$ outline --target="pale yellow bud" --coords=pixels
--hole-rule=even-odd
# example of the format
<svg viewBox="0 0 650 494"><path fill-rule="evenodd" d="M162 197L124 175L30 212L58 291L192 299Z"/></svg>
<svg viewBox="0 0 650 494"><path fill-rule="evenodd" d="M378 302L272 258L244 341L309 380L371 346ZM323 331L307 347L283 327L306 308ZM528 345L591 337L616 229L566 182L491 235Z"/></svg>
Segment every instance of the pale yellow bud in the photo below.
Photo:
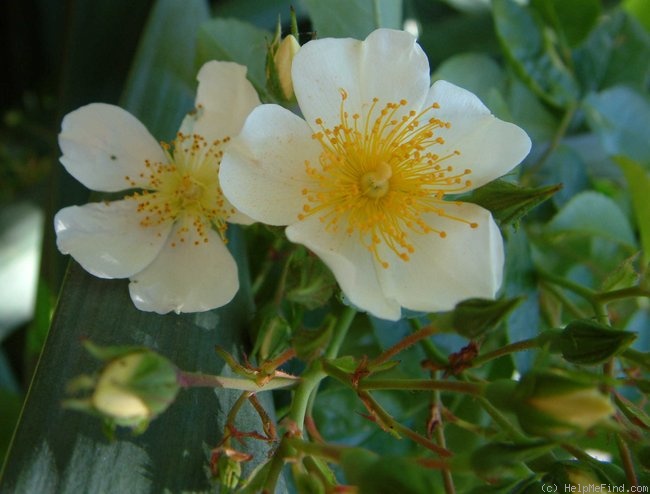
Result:
<svg viewBox="0 0 650 494"><path fill-rule="evenodd" d="M98 380L92 399L93 406L101 413L116 419L148 419L151 414L150 410L139 396L129 389L129 385L134 373L138 368L144 357L143 353L134 353L112 361L104 370Z"/></svg>
<svg viewBox="0 0 650 494"><path fill-rule="evenodd" d="M533 397L529 399L529 404L539 411L544 413L560 422L571 425L584 430L588 429L612 415L615 412L610 400L597 389L593 387L591 388L576 389L566 393L553 395Z"/></svg>
<svg viewBox="0 0 650 494"><path fill-rule="evenodd" d="M292 63L293 59L300 48L299 43L293 35L288 35L281 41L277 50L273 58L278 77L283 94L287 100L291 100L294 96L291 72Z"/></svg>

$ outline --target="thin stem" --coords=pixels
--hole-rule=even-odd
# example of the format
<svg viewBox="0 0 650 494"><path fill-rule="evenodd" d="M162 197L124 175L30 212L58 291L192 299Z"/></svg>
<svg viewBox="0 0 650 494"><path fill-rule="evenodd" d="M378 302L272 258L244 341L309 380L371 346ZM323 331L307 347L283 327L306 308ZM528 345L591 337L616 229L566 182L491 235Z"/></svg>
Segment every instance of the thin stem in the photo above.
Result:
<svg viewBox="0 0 650 494"><path fill-rule="evenodd" d="M523 442L528 440L527 436L526 436L513 426L510 420L498 409L489 402L486 398L480 396L476 398L484 409L497 424L505 431L509 434L512 439Z"/></svg>
<svg viewBox="0 0 650 494"><path fill-rule="evenodd" d="M346 307L336 327L335 327L333 336L328 348L325 353L325 358L332 359L336 357L347 334L349 328L356 314L356 310L350 307Z"/></svg>
<svg viewBox="0 0 650 494"><path fill-rule="evenodd" d="M273 266L276 264L277 260L273 258L273 254L269 254L269 256L265 260L259 270L257 275L254 280L251 286L251 290L253 295L257 295L264 283ZM270 252L273 253L277 252L281 249L282 241L281 239L275 239L272 243L270 248Z"/></svg>
<svg viewBox="0 0 650 494"><path fill-rule="evenodd" d="M650 290L645 290L638 286L636 287L630 287L596 294L595 297L598 301L605 304L615 300L626 298L645 297L650 298Z"/></svg>
<svg viewBox="0 0 650 494"><path fill-rule="evenodd" d="M559 276L554 275L550 273L540 271L540 275L548 281L555 284L563 287L571 291L580 296L590 303L597 317L604 320L608 320L608 315L604 305L598 298L599 294L593 290Z"/></svg>
<svg viewBox="0 0 650 494"><path fill-rule="evenodd" d="M551 283L543 283L544 288L558 300L559 300L562 305L565 306L568 311L571 312L574 317L582 319L587 318L587 314L586 314L575 304L567 297L566 297L562 291Z"/></svg>
<svg viewBox="0 0 650 494"><path fill-rule="evenodd" d="M448 360L447 356L442 353L430 339L421 339L419 342L428 359L436 364L441 366L445 366L448 364ZM411 319L411 327L417 331L422 330L422 326L417 319Z"/></svg>
<svg viewBox="0 0 650 494"><path fill-rule="evenodd" d="M360 390L430 390L449 391L474 395L480 395L485 387L481 384L459 381L420 379L372 379L359 381L358 388Z"/></svg>
<svg viewBox="0 0 650 494"><path fill-rule="evenodd" d="M310 365L302 376L302 381L296 390L290 410L288 415L289 419L295 423L299 430L303 430L305 419L309 404L311 395L316 391L323 378L327 376L322 367L320 360L314 360ZM325 353L325 357L330 359L335 358L344 340L348 330L356 314L355 310L349 307L346 307L334 329L334 333L328 348Z"/></svg>
<svg viewBox="0 0 650 494"><path fill-rule="evenodd" d="M420 329L404 338L400 341L385 351L369 363L370 368L377 366L387 361L395 355L420 341L425 339L439 331L436 328L431 326L426 326Z"/></svg>
<svg viewBox="0 0 650 494"><path fill-rule="evenodd" d="M267 391L275 389L287 388L295 386L300 383L300 378L278 377L274 377L264 384L259 385L253 380L242 378L236 378L197 373L179 370L177 376L178 381L180 386L184 388L190 388L205 387L231 389L254 392Z"/></svg>
<svg viewBox="0 0 650 494"><path fill-rule="evenodd" d="M286 441L288 445L304 454L323 458L329 461L337 463L340 462L341 457L344 452L350 449L349 447L322 443L316 443L295 437L286 437Z"/></svg>
<svg viewBox="0 0 650 494"><path fill-rule="evenodd" d="M566 133L578 107L578 104L574 102L570 104L562 118L552 139L548 146L537 161L530 167L526 171L525 176L522 176L522 183L526 182L528 177L532 176L535 173L542 167L550 155L556 150Z"/></svg>
<svg viewBox="0 0 650 494"><path fill-rule="evenodd" d="M433 390L433 399L431 421L434 428L436 443L442 448L447 449L445 431L441 411L444 405L443 406L440 390ZM446 494L455 494L456 492L453 477L451 471L448 467L444 466L441 469L441 474ZM436 378L439 373L435 371L431 373L432 380Z"/></svg>
<svg viewBox="0 0 650 494"><path fill-rule="evenodd" d="M625 472L628 483L632 486L638 486L638 478L635 471L632 456L629 447L620 434L616 434L616 438L622 465Z"/></svg>
<svg viewBox="0 0 650 494"><path fill-rule="evenodd" d="M443 457L448 457L452 455L450 451L434 443L425 437L400 423L381 407L367 391L359 390L358 395L368 410L373 416L377 422L386 432L390 432L399 436L400 434L408 438Z"/></svg>
<svg viewBox="0 0 650 494"><path fill-rule="evenodd" d="M527 350L538 347L539 343L537 338L532 338L506 345L495 350L479 356L473 360L472 364L473 368L479 366L487 362L501 357L515 352Z"/></svg>

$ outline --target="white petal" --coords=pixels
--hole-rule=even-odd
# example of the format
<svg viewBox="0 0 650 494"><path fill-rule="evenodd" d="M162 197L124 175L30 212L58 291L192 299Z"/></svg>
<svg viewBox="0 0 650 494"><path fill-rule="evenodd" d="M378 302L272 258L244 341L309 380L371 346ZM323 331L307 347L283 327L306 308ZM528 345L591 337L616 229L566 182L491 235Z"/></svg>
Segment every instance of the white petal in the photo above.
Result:
<svg viewBox="0 0 650 494"><path fill-rule="evenodd" d="M145 159L154 162L166 162L166 158L160 146L140 121L128 112L116 106L99 103L94 103L75 110L64 117L58 141L63 154L60 160L68 172L89 189L108 192L113 192L133 188L127 176L138 186L143 187L148 183L140 174L146 177Z"/></svg>
<svg viewBox="0 0 650 494"><path fill-rule="evenodd" d="M129 288L132 300L138 309L163 314L173 311L178 312L200 312L223 306L233 298L238 289L239 285L236 263L218 234L213 230L207 230L208 242L204 242L196 233L194 228L190 227L183 242L179 241L179 229L183 225L179 222L169 236L166 244L156 259L142 271L132 276Z"/></svg>
<svg viewBox="0 0 650 494"><path fill-rule="evenodd" d="M356 236L347 234L343 231L336 232L326 231L316 215L311 217L287 227L286 234L290 241L303 244L313 251L330 268L337 280L340 287L352 304L363 310L367 311L377 317L390 320L397 320L400 316L400 307L394 298L388 297L382 292L377 274L379 268L372 254L367 250Z"/></svg>
<svg viewBox="0 0 650 494"><path fill-rule="evenodd" d="M468 224L431 214L424 219L430 226L446 231L445 239L435 233L423 234L411 233L407 239L414 244L415 251L407 262L395 258L389 263L389 267L378 273L386 297L396 299L403 307L415 310L432 312L452 309L459 302L471 297L493 298L501 285L504 259L503 242L498 228L487 210L470 203L448 203L447 213L479 224L478 228L470 228ZM383 254L388 258L390 252Z"/></svg>
<svg viewBox="0 0 650 494"><path fill-rule="evenodd" d="M513 124L501 120L490 114L489 110L473 93L445 81L438 81L432 86L427 99L427 105L437 101L441 108L434 113L436 117L451 123L451 128L441 130L438 134L446 140L444 145L434 147L433 151L443 157L457 149L461 155L452 157L444 162L459 171L471 169L472 173L466 177L472 182L470 190L504 175L521 162L530 151L531 142L524 130Z"/></svg>
<svg viewBox="0 0 650 494"><path fill-rule="evenodd" d="M62 253L69 254L89 272L96 276L104 278L124 278L142 270L154 259L162 247L171 228L171 223L145 228L140 225L140 218L136 210L137 202L133 200L122 200L109 203L92 203L81 207L75 206L64 208L57 213L54 219L54 225L57 237L57 246Z"/></svg>
<svg viewBox="0 0 650 494"><path fill-rule="evenodd" d="M204 64L197 75L198 85L196 101L196 111L189 114L184 120L180 130L184 133L189 134L195 133L203 136L209 142L226 137L233 137L238 134L243 125L246 118L254 108L260 104L258 94L246 77L246 67L232 62L212 61Z"/></svg>
<svg viewBox="0 0 650 494"><path fill-rule="evenodd" d="M315 127L315 118L321 118L325 126L330 128L340 123L341 94L339 89L343 89L349 94L345 106L346 111L363 115L376 96L380 107L389 102L396 103L405 98L408 102L408 108L419 109L426 97L430 82L428 59L413 36L405 32L385 29L378 29L370 34L365 41L329 38L311 41L302 46L293 60L292 73L295 93L306 122Z"/></svg>
<svg viewBox="0 0 650 494"><path fill-rule="evenodd" d="M308 125L301 119L289 111L277 105L262 105L254 110L247 120L241 133L227 149L220 166L220 182L224 194L233 205L245 214L258 221L273 225L285 225L295 222L305 201L301 191L309 182L305 168L305 159L316 164L321 151L320 144L310 137L312 133Z"/></svg>

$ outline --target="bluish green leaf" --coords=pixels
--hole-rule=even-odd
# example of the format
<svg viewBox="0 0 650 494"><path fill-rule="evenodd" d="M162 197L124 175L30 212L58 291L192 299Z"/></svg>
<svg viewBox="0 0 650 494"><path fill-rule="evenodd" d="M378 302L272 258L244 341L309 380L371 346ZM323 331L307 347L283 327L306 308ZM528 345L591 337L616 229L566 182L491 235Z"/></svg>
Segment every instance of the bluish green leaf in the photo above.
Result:
<svg viewBox="0 0 650 494"><path fill-rule="evenodd" d="M574 148L561 144L552 152L546 161L544 167L540 173L544 184L561 184L562 188L555 193L550 200L559 208L566 204L571 198L589 188L589 178L587 174L586 165L581 154L577 152Z"/></svg>
<svg viewBox="0 0 650 494"><path fill-rule="evenodd" d="M264 92L266 85L265 64L267 44L271 42L273 36L271 32L256 27L246 22L236 19L229 19L215 18L201 25L198 35L197 57L201 64L213 59L231 61L247 66L248 70L247 76L259 92Z"/></svg>
<svg viewBox="0 0 650 494"><path fill-rule="evenodd" d="M619 84L631 85L639 88L645 88L650 77L650 66L647 62L650 57L650 35L633 18L621 11L615 11L610 15L606 16L602 21L590 34L583 44L576 48L573 55L576 74L584 93L609 87Z"/></svg>
<svg viewBox="0 0 650 494"><path fill-rule="evenodd" d="M370 32L379 27L394 28L398 29L402 27L402 0L303 0L302 2L310 17L316 34L319 38L328 37L352 37L358 39L364 39Z"/></svg>
<svg viewBox="0 0 650 494"><path fill-rule="evenodd" d="M498 117L512 122L520 126L524 129L534 142L538 141L543 142L548 141L553 138L557 128L558 120L527 86L517 80L513 80L505 95L505 100L509 114L500 113L494 110Z"/></svg>
<svg viewBox="0 0 650 494"><path fill-rule="evenodd" d="M578 235L597 236L634 247L636 240L628 219L615 202L607 197L596 192L589 191L581 193L572 199L553 219L547 226L547 231L553 233L562 233L572 235Z"/></svg>
<svg viewBox="0 0 650 494"><path fill-rule="evenodd" d="M585 100L584 107L589 125L600 137L607 152L610 156L622 155L644 163L650 163L650 139L648 139L648 129L650 129L650 97L632 88L623 86L618 86L599 93L592 93Z"/></svg>
<svg viewBox="0 0 650 494"><path fill-rule="evenodd" d="M503 71L499 65L490 57L484 54L478 53L465 53L450 58L441 64L432 76L432 81L443 80L453 83L474 93L486 104L490 98L492 91L496 90L500 92L503 91L505 84L505 76ZM477 74L482 74L478 78Z"/></svg>
<svg viewBox="0 0 650 494"><path fill-rule="evenodd" d="M579 93L579 89L570 70L562 59L551 35L538 15L532 8L521 4L513 0L493 0L493 8L496 30L504 53L519 76L533 91L549 103L553 105L563 107L577 100Z"/></svg>
<svg viewBox="0 0 650 494"><path fill-rule="evenodd" d="M531 248L528 237L524 229L520 229L515 232L511 231L508 232L506 247L505 290L505 296L509 298L526 297L512 312L507 320L508 335L511 342L536 337L540 331L541 321L540 309L537 302L539 294L535 277L535 270L531 256ZM521 372L530 368L532 361L532 352L517 352L514 357L518 371Z"/></svg>

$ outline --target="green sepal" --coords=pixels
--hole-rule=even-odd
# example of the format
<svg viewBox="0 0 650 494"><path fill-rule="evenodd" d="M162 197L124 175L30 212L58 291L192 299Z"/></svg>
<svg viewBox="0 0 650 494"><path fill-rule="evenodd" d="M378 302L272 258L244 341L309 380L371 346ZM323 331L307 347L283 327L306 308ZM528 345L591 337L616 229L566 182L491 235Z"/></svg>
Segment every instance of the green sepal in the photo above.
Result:
<svg viewBox="0 0 650 494"><path fill-rule="evenodd" d="M631 423L640 428L649 431L650 429L650 417L643 409L614 392L613 398L618 408L626 417Z"/></svg>
<svg viewBox="0 0 650 494"><path fill-rule="evenodd" d="M592 365L601 364L626 350L636 338L635 333L612 329L611 327L589 319L572 321L559 335L557 343L564 359L571 363L583 365Z"/></svg>
<svg viewBox="0 0 650 494"><path fill-rule="evenodd" d="M493 216L502 227L510 225L517 226L522 217L535 207L548 199L562 188L562 184L534 188L519 186L503 180L495 180L473 191L469 196L465 197L462 201L473 203L483 207L491 212Z"/></svg>
<svg viewBox="0 0 650 494"><path fill-rule="evenodd" d="M475 339L485 334L499 325L504 319L523 299L523 297L514 297L516 298L501 300L490 300L474 298L463 301L457 304L453 312L452 323L457 332L462 336L469 339Z"/></svg>

